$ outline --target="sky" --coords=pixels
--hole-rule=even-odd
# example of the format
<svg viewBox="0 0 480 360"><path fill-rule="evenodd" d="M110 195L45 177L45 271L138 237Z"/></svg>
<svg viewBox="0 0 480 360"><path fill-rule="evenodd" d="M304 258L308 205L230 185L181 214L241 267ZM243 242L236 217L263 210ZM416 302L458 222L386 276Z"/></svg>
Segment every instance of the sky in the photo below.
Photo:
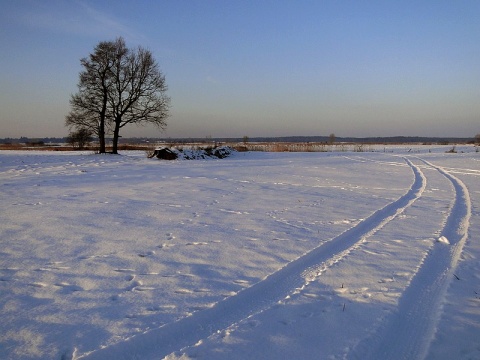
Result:
<svg viewBox="0 0 480 360"><path fill-rule="evenodd" d="M99 42L123 37L128 47L143 46L151 51L166 79L171 105L166 132L150 126L130 126L123 129L122 136L175 137L312 136L334 134L338 137L399 136L472 137L480 131L480 0L392 1L332 0L302 1L214 1L206 0L124 1L0 0L0 137L63 137L69 133L63 122L70 109L69 99L77 90L81 58L88 56Z"/></svg>

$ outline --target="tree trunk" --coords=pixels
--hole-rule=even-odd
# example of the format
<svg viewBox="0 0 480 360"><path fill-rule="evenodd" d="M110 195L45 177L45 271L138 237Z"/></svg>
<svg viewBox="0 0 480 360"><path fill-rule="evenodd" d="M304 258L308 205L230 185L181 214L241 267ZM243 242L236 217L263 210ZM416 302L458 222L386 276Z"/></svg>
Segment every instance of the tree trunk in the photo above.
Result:
<svg viewBox="0 0 480 360"><path fill-rule="evenodd" d="M106 153L105 134L105 119L107 110L108 96L108 88L105 81L106 76L108 67L103 74L102 77L102 86L103 94L102 105L102 109L100 114L99 133L99 153L102 154Z"/></svg>
<svg viewBox="0 0 480 360"><path fill-rule="evenodd" d="M115 121L115 126L113 134L113 135L112 154L118 154L118 144L120 128L120 123L119 121Z"/></svg>
<svg viewBox="0 0 480 360"><path fill-rule="evenodd" d="M106 153L105 137L104 120L105 119L101 119L99 131L98 135L99 137L99 153L102 154Z"/></svg>

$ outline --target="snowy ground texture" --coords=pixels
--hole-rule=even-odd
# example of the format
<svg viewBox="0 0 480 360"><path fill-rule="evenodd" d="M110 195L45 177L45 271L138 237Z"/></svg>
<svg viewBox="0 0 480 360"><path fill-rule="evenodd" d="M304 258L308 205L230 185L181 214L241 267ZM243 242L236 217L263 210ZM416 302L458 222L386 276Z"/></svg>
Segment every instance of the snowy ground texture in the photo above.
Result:
<svg viewBox="0 0 480 360"><path fill-rule="evenodd" d="M480 154L472 147L457 147L458 154L444 153L449 147L380 147L376 153L235 153L225 160L165 161L147 158L144 152L126 152L119 156L84 153L0 152L0 359L410 359L480 359Z"/></svg>

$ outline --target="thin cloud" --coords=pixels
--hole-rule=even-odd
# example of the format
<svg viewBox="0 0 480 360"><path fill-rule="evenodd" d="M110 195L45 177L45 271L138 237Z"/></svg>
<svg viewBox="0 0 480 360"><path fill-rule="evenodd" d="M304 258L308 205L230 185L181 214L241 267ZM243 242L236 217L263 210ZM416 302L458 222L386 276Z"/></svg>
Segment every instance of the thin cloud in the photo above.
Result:
<svg viewBox="0 0 480 360"><path fill-rule="evenodd" d="M59 3L54 6L45 7L41 2L33 9L31 8L25 11L16 14L18 21L27 26L62 33L67 33L86 36L103 37L113 37L122 36L129 40L136 41L143 39L143 36L125 24L120 20L110 15L104 13L95 8L80 1Z"/></svg>
<svg viewBox="0 0 480 360"><path fill-rule="evenodd" d="M144 37L129 27L125 25L119 20L96 9L84 3L79 1L78 4L84 9L89 21L95 24L99 34L103 34L108 33L116 36L121 35L131 40L137 40Z"/></svg>

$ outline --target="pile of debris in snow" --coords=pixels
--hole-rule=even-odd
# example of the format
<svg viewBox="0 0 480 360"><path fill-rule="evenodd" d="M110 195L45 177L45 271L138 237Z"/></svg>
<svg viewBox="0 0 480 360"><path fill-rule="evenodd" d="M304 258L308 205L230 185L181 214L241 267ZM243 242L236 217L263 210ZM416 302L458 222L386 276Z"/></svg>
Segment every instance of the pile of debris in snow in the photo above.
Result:
<svg viewBox="0 0 480 360"><path fill-rule="evenodd" d="M151 158L155 157L159 159L168 160L185 159L183 160L206 159L213 158L222 159L229 156L236 150L231 147L227 146L221 146L219 147L195 148L187 148L189 149L182 148L178 149L178 148L161 147L154 150L148 157Z"/></svg>

